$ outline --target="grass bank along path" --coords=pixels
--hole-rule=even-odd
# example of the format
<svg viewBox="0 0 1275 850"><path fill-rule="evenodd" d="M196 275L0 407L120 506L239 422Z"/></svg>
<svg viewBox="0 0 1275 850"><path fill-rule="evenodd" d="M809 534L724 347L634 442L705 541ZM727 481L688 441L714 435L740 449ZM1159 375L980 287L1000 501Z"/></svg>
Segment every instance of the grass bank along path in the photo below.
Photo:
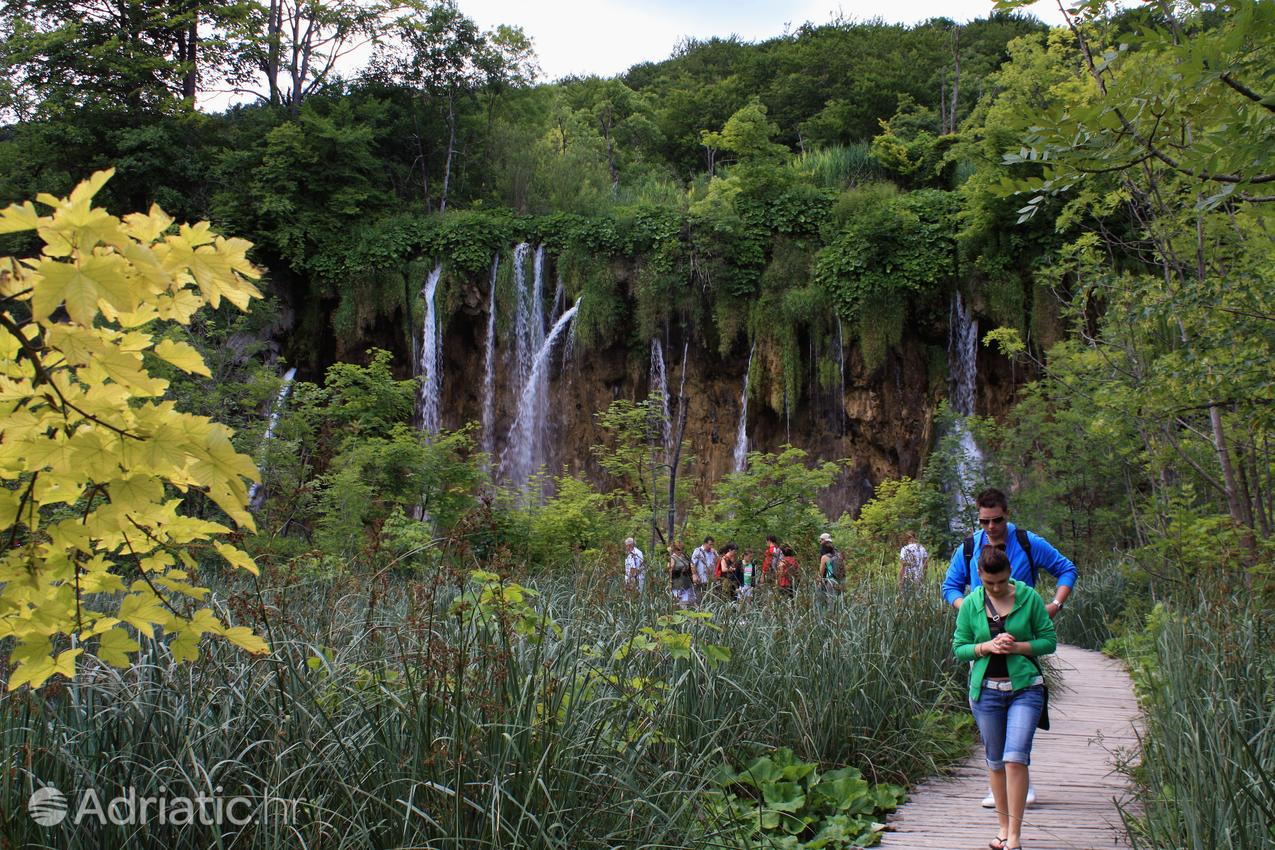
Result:
<svg viewBox="0 0 1275 850"><path fill-rule="evenodd" d="M1113 768L1117 760L1128 758L1136 746L1135 727L1138 711L1130 679L1119 663L1095 652L1060 644L1053 665L1062 679L1062 687L1050 691L1051 731L1037 731L1033 747L1031 775L1039 800L1026 810L1022 835L1024 850L1101 850L1129 846L1115 801L1131 799L1124 777ZM979 807L988 787L982 744L951 776L927 780L909 793L909 800L891 819L880 846L894 850L981 850L998 833L995 810Z"/></svg>

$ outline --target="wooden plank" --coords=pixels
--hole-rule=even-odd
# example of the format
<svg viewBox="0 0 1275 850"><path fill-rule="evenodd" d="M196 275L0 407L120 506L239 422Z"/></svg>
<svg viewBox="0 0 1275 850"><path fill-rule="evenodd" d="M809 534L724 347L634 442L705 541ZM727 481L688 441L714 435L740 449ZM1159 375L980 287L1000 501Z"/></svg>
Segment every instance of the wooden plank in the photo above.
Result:
<svg viewBox="0 0 1275 850"><path fill-rule="evenodd" d="M1116 762L1128 762L1137 751L1139 714L1129 678L1118 662L1091 651L1061 644L1051 663L1063 684L1050 690L1051 731L1038 731L1033 744L1031 775L1039 801L1025 811L1022 842L1033 850L1115 850L1130 846L1116 804L1133 805L1125 777L1115 770ZM982 850L997 833L996 813L979 805L987 790L987 775L981 746L948 776L929 778L910 791L908 800L890 819L880 846L894 850Z"/></svg>

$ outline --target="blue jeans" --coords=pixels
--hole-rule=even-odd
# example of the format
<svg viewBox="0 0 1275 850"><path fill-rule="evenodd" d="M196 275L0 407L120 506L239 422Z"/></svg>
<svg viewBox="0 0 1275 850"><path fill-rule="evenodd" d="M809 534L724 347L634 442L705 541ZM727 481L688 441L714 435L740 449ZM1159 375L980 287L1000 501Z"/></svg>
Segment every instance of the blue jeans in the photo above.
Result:
<svg viewBox="0 0 1275 850"><path fill-rule="evenodd" d="M1035 730L1044 702L1044 686L1036 685L1011 692L996 690L984 685L977 700L971 701L971 708L985 746L987 767L993 771L1003 771L1005 762L1014 762L1028 765Z"/></svg>

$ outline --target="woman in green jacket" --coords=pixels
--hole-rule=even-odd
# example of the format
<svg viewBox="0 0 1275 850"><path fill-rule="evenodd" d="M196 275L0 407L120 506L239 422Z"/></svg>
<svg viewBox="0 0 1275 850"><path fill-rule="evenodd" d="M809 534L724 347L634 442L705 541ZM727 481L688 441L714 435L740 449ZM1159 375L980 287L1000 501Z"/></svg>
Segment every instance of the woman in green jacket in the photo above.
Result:
<svg viewBox="0 0 1275 850"><path fill-rule="evenodd" d="M979 556L978 569L982 585L969 593L958 612L952 650L960 661L971 662L969 696L971 707L985 746L989 778L999 820L999 836L988 845L991 850L1018 850L1021 846L1021 827L1029 780L1028 768L1033 737L1044 703L1043 677L1034 657L1052 653L1056 648L1056 633L1042 599L1032 587L1011 578L1009 560L1003 548L985 546Z"/></svg>

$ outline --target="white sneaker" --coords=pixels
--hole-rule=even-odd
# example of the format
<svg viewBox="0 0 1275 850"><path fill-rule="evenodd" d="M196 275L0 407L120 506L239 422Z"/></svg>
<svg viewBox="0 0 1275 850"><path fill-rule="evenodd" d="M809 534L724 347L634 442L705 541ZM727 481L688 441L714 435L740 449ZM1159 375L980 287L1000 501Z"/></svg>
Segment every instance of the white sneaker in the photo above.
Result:
<svg viewBox="0 0 1275 850"><path fill-rule="evenodd" d="M985 808L995 808L995 799L989 788L987 796L981 801L981 806ZM1036 803L1037 797L1034 787L1029 786L1026 798L1026 805L1032 805Z"/></svg>

